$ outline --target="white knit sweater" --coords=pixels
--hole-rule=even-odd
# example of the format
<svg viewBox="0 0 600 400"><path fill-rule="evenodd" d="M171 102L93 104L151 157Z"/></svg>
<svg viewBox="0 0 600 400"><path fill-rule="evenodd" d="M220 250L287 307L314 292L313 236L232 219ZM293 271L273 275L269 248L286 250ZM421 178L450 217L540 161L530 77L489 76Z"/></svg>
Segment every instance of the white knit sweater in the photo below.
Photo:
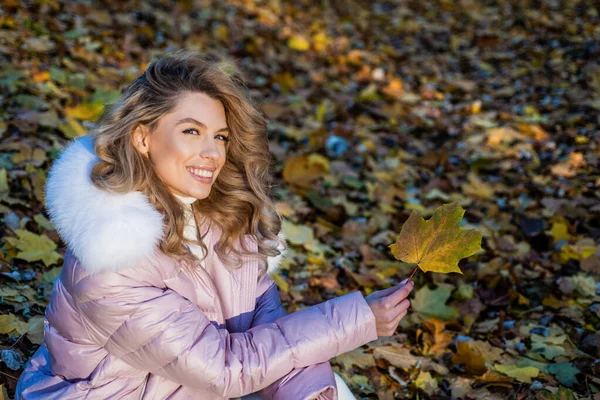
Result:
<svg viewBox="0 0 600 400"><path fill-rule="evenodd" d="M182 202L184 206L184 213L186 220L184 228L184 238L188 240L197 240L196 225L195 219L193 218L192 205L197 199L193 197L186 197L175 194L173 195ZM201 260L203 259L203 255L202 248L198 245L188 244L193 254ZM204 268L204 264L205 263L201 262L202 267Z"/></svg>

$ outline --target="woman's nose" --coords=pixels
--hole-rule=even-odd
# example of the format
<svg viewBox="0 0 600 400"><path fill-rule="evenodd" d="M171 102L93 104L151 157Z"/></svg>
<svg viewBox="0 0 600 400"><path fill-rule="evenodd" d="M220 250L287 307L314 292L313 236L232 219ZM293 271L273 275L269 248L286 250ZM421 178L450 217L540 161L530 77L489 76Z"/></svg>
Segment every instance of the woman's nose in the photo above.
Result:
<svg viewBox="0 0 600 400"><path fill-rule="evenodd" d="M205 135L205 140L202 141L201 146L202 146L199 152L201 156L216 158L221 157L221 152L218 146L217 139L208 135Z"/></svg>

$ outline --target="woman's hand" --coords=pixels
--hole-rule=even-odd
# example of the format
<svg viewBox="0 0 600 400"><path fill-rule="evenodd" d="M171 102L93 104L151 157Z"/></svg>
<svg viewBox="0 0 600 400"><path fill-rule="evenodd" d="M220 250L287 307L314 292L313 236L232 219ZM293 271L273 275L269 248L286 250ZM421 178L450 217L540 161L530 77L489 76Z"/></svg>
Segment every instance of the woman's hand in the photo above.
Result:
<svg viewBox="0 0 600 400"><path fill-rule="evenodd" d="M410 303L406 298L410 293L414 286L414 282L405 280L399 284L390 288L374 292L367 296L365 298L372 311L375 316L378 336L389 336L393 335L397 328L400 321L407 313Z"/></svg>

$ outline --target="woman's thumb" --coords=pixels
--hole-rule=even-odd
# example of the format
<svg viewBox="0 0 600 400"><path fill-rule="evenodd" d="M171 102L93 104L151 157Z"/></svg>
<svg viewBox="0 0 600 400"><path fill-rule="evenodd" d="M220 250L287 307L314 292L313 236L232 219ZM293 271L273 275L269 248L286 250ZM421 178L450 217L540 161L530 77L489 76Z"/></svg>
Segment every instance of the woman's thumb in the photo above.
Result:
<svg viewBox="0 0 600 400"><path fill-rule="evenodd" d="M377 291L371 294L372 298L376 298L385 297L389 295L399 289L400 287L408 282L408 278L398 283L400 284L381 290Z"/></svg>

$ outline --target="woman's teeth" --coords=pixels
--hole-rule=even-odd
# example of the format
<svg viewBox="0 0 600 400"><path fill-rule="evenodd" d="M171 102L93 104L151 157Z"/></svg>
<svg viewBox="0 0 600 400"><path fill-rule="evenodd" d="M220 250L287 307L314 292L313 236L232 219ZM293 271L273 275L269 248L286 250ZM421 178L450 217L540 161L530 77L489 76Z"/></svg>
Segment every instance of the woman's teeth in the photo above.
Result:
<svg viewBox="0 0 600 400"><path fill-rule="evenodd" d="M197 176L203 177L210 178L213 176L213 172L205 170L200 169L188 168L187 168L191 173Z"/></svg>

